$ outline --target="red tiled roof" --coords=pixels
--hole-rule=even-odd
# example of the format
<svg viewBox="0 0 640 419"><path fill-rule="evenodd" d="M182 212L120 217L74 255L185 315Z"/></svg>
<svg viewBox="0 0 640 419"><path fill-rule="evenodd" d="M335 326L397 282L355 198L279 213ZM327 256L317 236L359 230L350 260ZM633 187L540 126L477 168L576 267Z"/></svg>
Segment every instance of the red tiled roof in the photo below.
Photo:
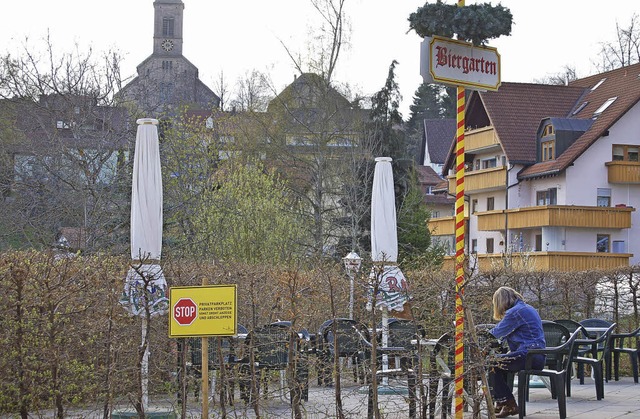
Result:
<svg viewBox="0 0 640 419"><path fill-rule="evenodd" d="M497 92L473 92L466 107L467 111L465 124L467 128L480 128L489 124L494 127L500 142L508 159L511 163L532 164L536 163L536 136L540 121L547 117L567 117L585 91L582 87L572 86L503 82ZM453 141L443 172L444 174L454 165L455 151L455 141Z"/></svg>
<svg viewBox="0 0 640 419"><path fill-rule="evenodd" d="M479 92L480 97L509 161L515 163L534 163L536 159L536 134L541 120L546 117L564 117L568 115L578 100L584 92L584 88L555 85L548 85L524 83L503 83L497 92Z"/></svg>
<svg viewBox="0 0 640 419"><path fill-rule="evenodd" d="M590 128L554 161L539 163L529 167L520 174L520 178L526 178L557 173L565 169L573 162L640 100L640 63L570 82L571 87L586 89L586 94L578 101L576 109L583 103L588 102L573 118L592 119L595 111L610 98L617 98L603 113L596 118ZM604 79L604 80L595 90L591 89Z"/></svg>
<svg viewBox="0 0 640 419"><path fill-rule="evenodd" d="M428 166L424 166L418 165L416 169L418 177L418 181L421 185L430 186L434 186L441 182L442 178L434 171L432 167Z"/></svg>

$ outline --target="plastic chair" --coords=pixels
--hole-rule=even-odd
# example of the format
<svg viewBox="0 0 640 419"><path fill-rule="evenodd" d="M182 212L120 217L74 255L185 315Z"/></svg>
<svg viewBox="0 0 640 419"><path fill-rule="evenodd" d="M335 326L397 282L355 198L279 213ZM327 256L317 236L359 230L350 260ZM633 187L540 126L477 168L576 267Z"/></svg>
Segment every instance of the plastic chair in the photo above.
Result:
<svg viewBox="0 0 640 419"><path fill-rule="evenodd" d="M595 384L597 401L604 398L604 375L605 371L604 364L609 355L608 354L611 336L617 324L613 323L602 333L597 338L589 339L577 339L575 344L582 345L588 345L591 349L583 356L573 356L572 362L582 365L588 365L592 367ZM580 384L585 383L582 379Z"/></svg>
<svg viewBox="0 0 640 419"><path fill-rule="evenodd" d="M542 325L546 344L547 347L556 347L561 345L568 340L571 334L567 328L559 323L544 320ZM549 354L546 358L546 366L550 369L560 370L562 367L562 363L563 357L558 357L557 354Z"/></svg>
<svg viewBox="0 0 640 419"><path fill-rule="evenodd" d="M528 399L529 387L529 380L532 375L548 377L551 383L552 398L557 399L560 418L562 419L566 418L566 386L568 371L571 364L573 350L578 336L580 332L574 331L565 342L559 346L551 347L529 349L525 361L525 369L518 371L518 394L519 418L522 419L526 414L526 403ZM536 370L531 368L533 356L537 354L541 354L558 358L560 369L548 369Z"/></svg>
<svg viewBox="0 0 640 419"><path fill-rule="evenodd" d="M611 339L610 355L613 355L613 369L615 382L619 380L619 363L621 354L625 354L629 355L630 363L635 384L639 382L639 372L638 361L640 357L640 350L639 346L640 334L640 327L631 332L612 334ZM635 347L629 346L625 346L625 340L629 339L630 342L634 337L636 340ZM607 367L607 378L611 379L611 362L608 362Z"/></svg>
<svg viewBox="0 0 640 419"><path fill-rule="evenodd" d="M585 339L590 337L586 329L578 322L574 320L568 319L558 319L553 321L564 326L572 333L577 330L581 332L577 339L585 338ZM590 346L584 346L576 345L574 348L574 356L583 356L590 350ZM576 374L581 383L584 383L584 366L581 364L576 367ZM567 397L571 397L571 381L572 377L569 375L567 382Z"/></svg>

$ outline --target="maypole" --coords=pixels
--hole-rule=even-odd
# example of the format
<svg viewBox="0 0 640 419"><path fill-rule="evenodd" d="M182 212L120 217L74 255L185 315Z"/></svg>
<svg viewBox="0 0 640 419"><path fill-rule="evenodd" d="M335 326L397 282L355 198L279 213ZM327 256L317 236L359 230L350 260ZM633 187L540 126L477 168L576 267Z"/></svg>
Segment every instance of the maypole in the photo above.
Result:
<svg viewBox="0 0 640 419"><path fill-rule="evenodd" d="M456 269L455 308L455 419L463 419L463 399L464 347L464 310L462 301L464 280L464 262L465 256L464 252L465 242L464 197L464 138L465 116L465 87L457 86L457 113L456 118L457 122L456 141L456 185L455 218L456 250L455 265Z"/></svg>
<svg viewBox="0 0 640 419"><path fill-rule="evenodd" d="M465 150L464 142L465 132L465 90L498 90L500 83L500 56L495 48L483 46L487 39L510 34L512 21L512 16L509 10L500 5L494 7L487 3L470 10L465 10L465 0L458 0L456 6L443 4L440 0L434 4L427 3L410 16L411 27L424 39L421 45L421 63L420 72L425 83L438 83L456 86L457 98L455 153L455 335L454 343L455 349L454 359L455 363L455 419L462 419L464 403L464 305L463 301L465 278ZM456 33L458 40L449 38Z"/></svg>
<svg viewBox="0 0 640 419"><path fill-rule="evenodd" d="M455 210L455 246L456 250L455 263L456 274L455 297L455 397L455 419L463 419L464 400L463 396L464 386L463 376L464 372L464 310L462 298L464 289L464 262L465 232L464 209L464 195L465 187L464 183L465 167L464 133L465 125L465 87L457 85L456 120L457 124L456 137L456 187ZM466 1L458 0L457 7L464 7Z"/></svg>

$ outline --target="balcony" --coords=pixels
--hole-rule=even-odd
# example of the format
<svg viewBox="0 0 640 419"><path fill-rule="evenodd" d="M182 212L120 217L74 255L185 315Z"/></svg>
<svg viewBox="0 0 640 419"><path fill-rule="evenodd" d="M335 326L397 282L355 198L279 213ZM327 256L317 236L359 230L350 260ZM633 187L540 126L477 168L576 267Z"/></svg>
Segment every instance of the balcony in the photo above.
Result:
<svg viewBox="0 0 640 419"><path fill-rule="evenodd" d="M465 152L470 152L487 151L490 149L501 146L495 133L495 129L492 127L483 127L485 128L476 129L465 132Z"/></svg>
<svg viewBox="0 0 640 419"><path fill-rule="evenodd" d="M501 254L481 254L475 255L477 259L477 268L481 274L502 269L508 266L514 271L538 272L551 271L567 272L572 271L586 271L611 270L628 267L631 254L575 252L531 252L527 253L513 253L508 256ZM455 256L445 256L441 270L455 272ZM469 264L474 265L475 261L471 260Z"/></svg>
<svg viewBox="0 0 640 419"><path fill-rule="evenodd" d="M608 182L616 184L640 184L640 162L624 161L611 161L604 163L608 170Z"/></svg>
<svg viewBox="0 0 640 419"><path fill-rule="evenodd" d="M550 205L546 206L525 207L507 210L498 210L476 213L478 222L478 231L495 231L504 230L506 226L510 229L519 229L549 227L571 227L625 229L631 227L631 213L636 209L631 207L601 207L579 206Z"/></svg>
<svg viewBox="0 0 640 419"><path fill-rule="evenodd" d="M633 254L621 253L601 253L579 252L547 252L512 253L507 257L501 254L481 254L477 255L478 265L480 272L487 272L495 269L502 268L507 264L517 271L530 271L534 272L545 271L561 271L565 272L572 271L612 270L617 268L628 267L630 258Z"/></svg>
<svg viewBox="0 0 640 419"><path fill-rule="evenodd" d="M506 166L469 171L465 171L465 194L487 191L506 188ZM456 179L454 174L448 177L449 185L449 193L456 195Z"/></svg>
<svg viewBox="0 0 640 419"><path fill-rule="evenodd" d="M456 224L455 216L432 218L428 221L428 226L429 230L433 236L450 236L455 235L455 222ZM468 223L468 216L465 216L464 219L465 227Z"/></svg>

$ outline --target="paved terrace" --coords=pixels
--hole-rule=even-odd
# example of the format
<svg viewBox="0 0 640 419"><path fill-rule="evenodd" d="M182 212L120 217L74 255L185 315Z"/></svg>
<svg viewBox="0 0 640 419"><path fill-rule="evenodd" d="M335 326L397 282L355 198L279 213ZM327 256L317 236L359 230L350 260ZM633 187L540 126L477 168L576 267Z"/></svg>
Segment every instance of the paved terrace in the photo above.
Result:
<svg viewBox="0 0 640 419"><path fill-rule="evenodd" d="M634 384L632 377L622 377L620 381L610 381L605 384L605 399L596 401L594 382L587 377L583 386L575 378L572 383L572 396L567 399L567 417L584 419L593 418L601 419L618 418L640 418L640 384ZM333 387L318 387L312 381L308 402L303 403L304 417L311 419L323 419L335 417L335 396ZM527 419L547 419L559 417L556 400L551 399L549 391L545 388L530 388L530 401L527 404ZM361 385L347 383L342 385L343 397L343 404L347 418L367 418L367 396ZM405 395L379 395L383 418L396 419L408 418L408 405ZM272 394L266 401L261 401L261 418L292 418L289 403ZM254 411L242 401L236 401L235 406L227 407L227 418L255 418ZM87 409L80 412L69 412L69 418L102 418L102 411L97 407L95 411ZM201 405L198 401L190 397L187 418L201 418ZM210 418L221 418L218 404L210 403ZM154 407L171 408L171 400L153 400ZM465 418L473 417L470 411L465 413ZM441 417L438 405L437 419ZM485 409L481 417L487 417ZM174 405L179 416L179 407ZM41 417L53 417L45 414ZM390 384L394 385L393 379Z"/></svg>

